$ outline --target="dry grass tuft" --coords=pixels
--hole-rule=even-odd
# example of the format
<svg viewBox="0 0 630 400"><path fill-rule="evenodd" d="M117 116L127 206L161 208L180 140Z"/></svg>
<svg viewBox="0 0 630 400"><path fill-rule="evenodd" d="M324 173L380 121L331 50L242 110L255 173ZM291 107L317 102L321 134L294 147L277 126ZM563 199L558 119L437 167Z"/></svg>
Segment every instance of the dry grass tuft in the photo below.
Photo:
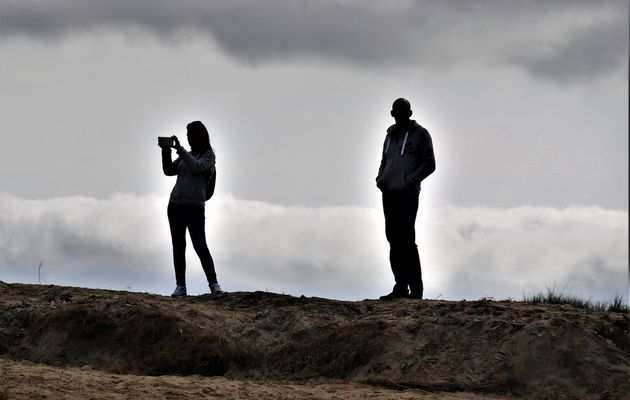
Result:
<svg viewBox="0 0 630 400"><path fill-rule="evenodd" d="M540 291L536 293L528 295L524 295L523 301L536 304L536 303L547 304L568 304L578 308L594 311L599 311L625 313L629 313L629 308L628 304L621 295L615 295L612 300L604 302L593 302L589 300L585 300L566 293L554 287L547 287L544 291Z"/></svg>

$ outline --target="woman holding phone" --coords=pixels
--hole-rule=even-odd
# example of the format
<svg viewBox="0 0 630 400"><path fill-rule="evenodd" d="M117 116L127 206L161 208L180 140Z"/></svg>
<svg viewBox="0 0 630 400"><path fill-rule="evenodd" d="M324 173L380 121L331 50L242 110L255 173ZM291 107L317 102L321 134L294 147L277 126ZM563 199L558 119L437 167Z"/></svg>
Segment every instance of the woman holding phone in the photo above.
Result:
<svg viewBox="0 0 630 400"><path fill-rule="evenodd" d="M177 137L173 136L169 138L158 138L158 144L162 149L162 165L164 174L168 176L178 176L171 193L167 211L173 247L173 254L176 284L172 297L183 297L187 296L185 275L186 265L185 255L186 241L186 232L188 228L194 249L200 260L208 282L211 293L222 292L217 280L213 259L207 247L205 232L205 202L210 196L208 184L209 179L215 174L215 154L210 144L208 131L201 121L194 121L187 125L187 138L191 149L190 153L181 146ZM179 157L173 162L170 154L173 147L176 151Z"/></svg>

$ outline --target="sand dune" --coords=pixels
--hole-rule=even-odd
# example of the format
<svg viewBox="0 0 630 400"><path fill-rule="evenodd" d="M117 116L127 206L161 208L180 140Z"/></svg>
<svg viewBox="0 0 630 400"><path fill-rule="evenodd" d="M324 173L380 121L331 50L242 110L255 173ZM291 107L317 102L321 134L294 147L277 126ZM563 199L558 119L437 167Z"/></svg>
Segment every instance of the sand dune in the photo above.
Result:
<svg viewBox="0 0 630 400"><path fill-rule="evenodd" d="M177 299L147 294L52 286L0 284L0 398L217 398L358 399L362 398L477 399L521 398L560 399L627 399L630 392L630 353L629 316L625 314L587 311L569 306L550 306L502 301L461 302L414 300L344 302L317 298L294 297L262 292L237 292Z"/></svg>

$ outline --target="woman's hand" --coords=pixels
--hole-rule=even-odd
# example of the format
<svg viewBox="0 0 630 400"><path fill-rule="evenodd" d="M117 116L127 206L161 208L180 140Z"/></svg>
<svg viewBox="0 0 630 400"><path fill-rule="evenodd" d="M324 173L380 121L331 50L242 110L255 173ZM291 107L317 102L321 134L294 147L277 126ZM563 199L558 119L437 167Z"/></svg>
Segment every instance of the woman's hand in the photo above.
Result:
<svg viewBox="0 0 630 400"><path fill-rule="evenodd" d="M181 148L181 147L180 143L178 139L174 134L172 137L174 143L172 147L176 149L176 150L180 150Z"/></svg>

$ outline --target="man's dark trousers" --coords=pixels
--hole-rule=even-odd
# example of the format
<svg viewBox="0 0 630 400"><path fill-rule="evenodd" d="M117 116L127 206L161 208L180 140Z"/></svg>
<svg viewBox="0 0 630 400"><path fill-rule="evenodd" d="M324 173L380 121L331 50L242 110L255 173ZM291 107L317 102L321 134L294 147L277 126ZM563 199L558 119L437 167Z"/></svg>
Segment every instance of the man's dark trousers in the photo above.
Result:
<svg viewBox="0 0 630 400"><path fill-rule="evenodd" d="M404 295L408 293L407 286L413 294L422 296L423 286L421 275L421 267L418 250L415 240L415 222L417 214L419 201L419 194L415 191L407 191L403 192L383 192L383 207L384 211L386 236L390 246L390 261L395 280L394 293Z"/></svg>

